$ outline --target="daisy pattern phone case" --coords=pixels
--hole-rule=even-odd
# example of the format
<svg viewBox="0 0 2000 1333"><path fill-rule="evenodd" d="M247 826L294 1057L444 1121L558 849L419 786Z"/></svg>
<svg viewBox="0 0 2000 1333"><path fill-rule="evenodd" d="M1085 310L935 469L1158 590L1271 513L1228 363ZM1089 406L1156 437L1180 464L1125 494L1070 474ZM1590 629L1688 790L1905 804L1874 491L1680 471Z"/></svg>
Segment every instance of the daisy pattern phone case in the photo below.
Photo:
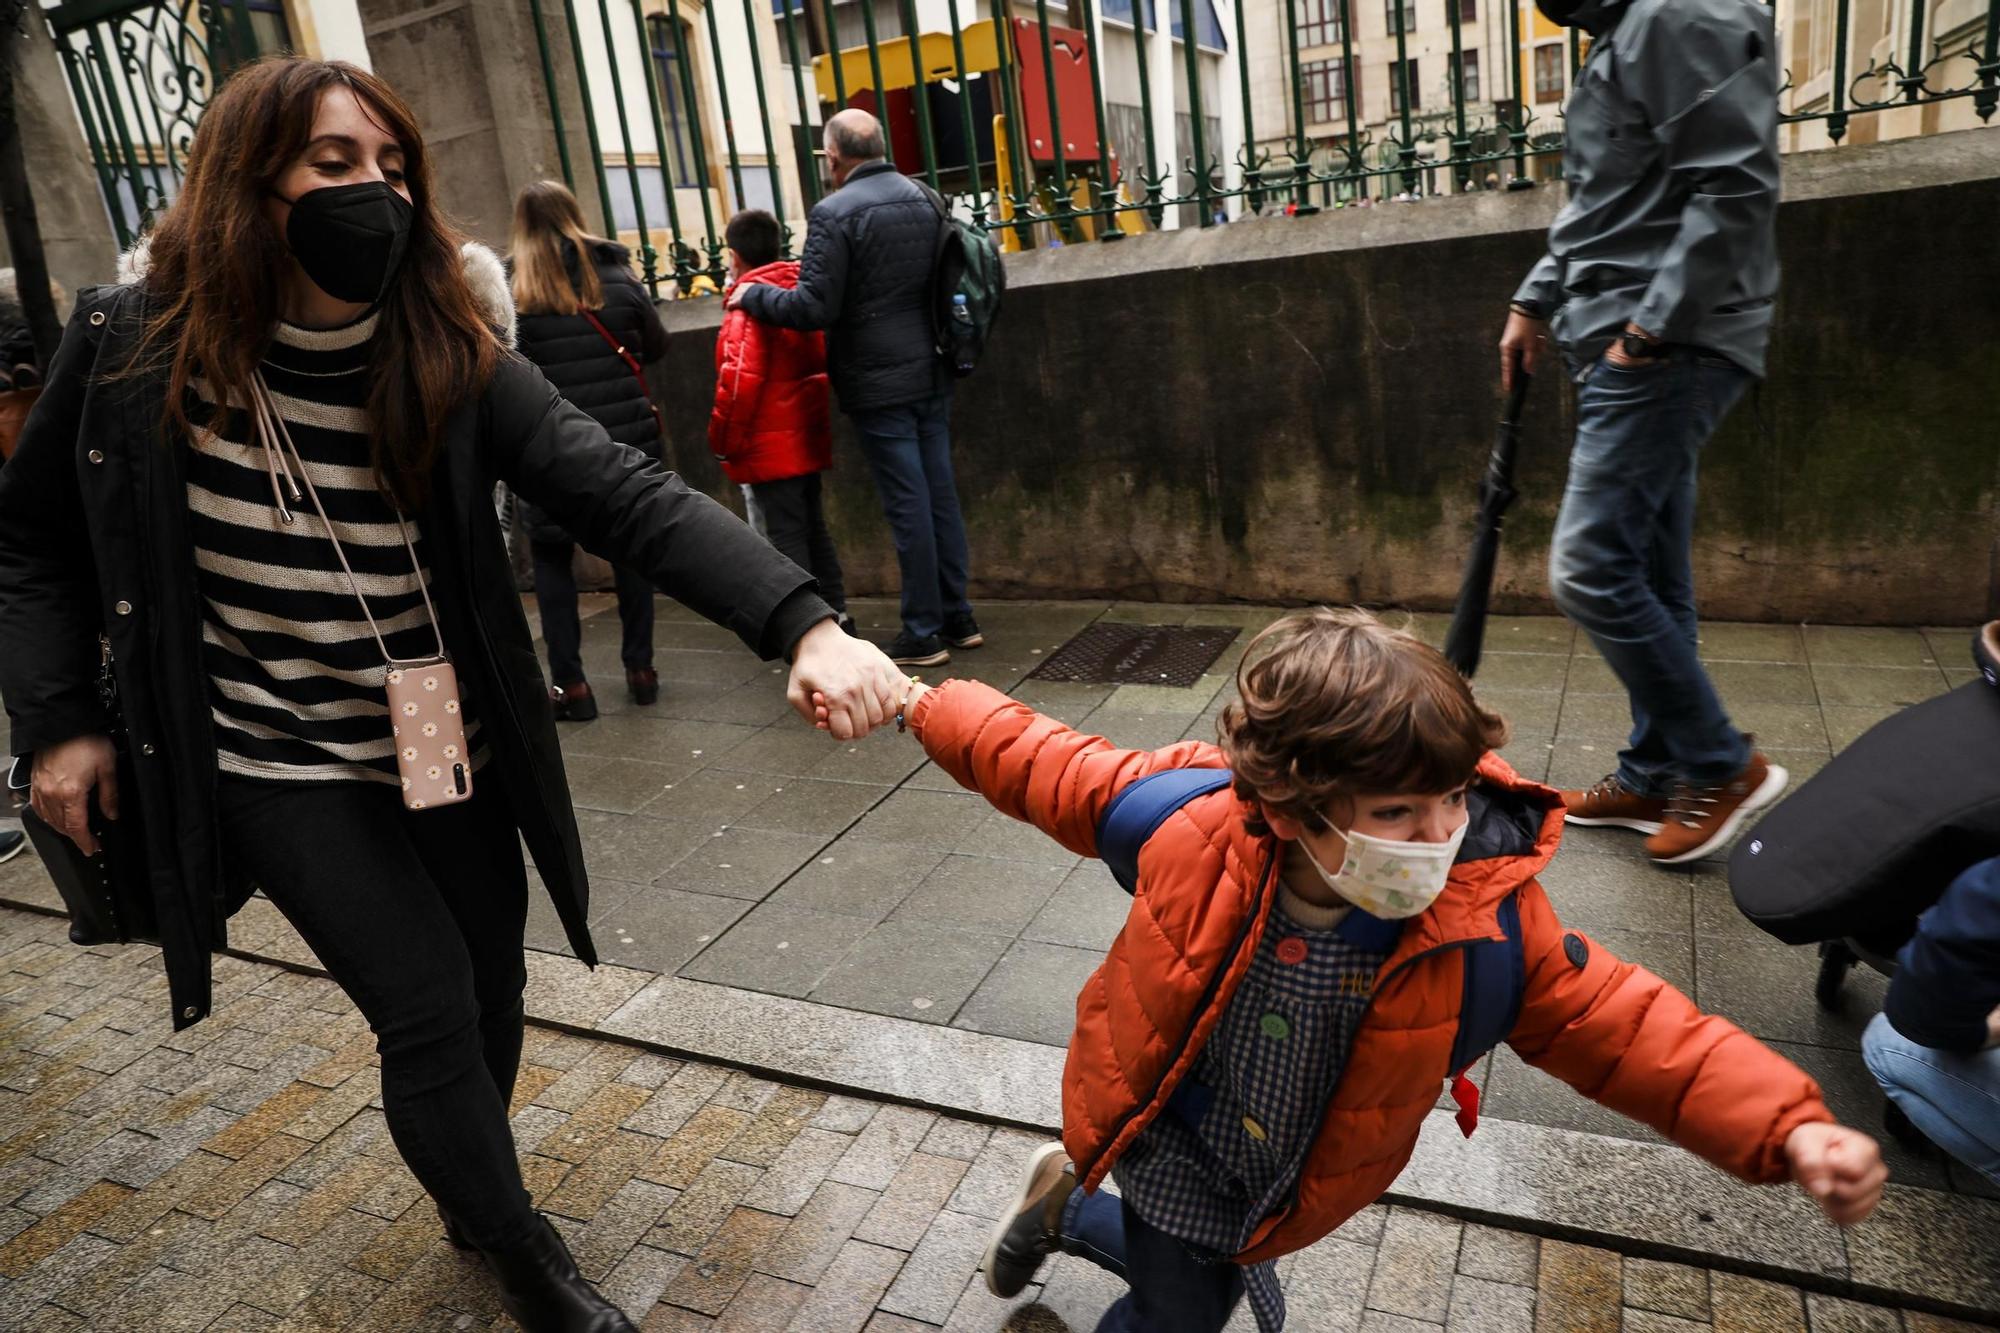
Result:
<svg viewBox="0 0 2000 1333"><path fill-rule="evenodd" d="M449 660L442 657L428 661L392 663L385 679L404 805L414 811L464 800L472 793L472 776L456 674Z"/></svg>

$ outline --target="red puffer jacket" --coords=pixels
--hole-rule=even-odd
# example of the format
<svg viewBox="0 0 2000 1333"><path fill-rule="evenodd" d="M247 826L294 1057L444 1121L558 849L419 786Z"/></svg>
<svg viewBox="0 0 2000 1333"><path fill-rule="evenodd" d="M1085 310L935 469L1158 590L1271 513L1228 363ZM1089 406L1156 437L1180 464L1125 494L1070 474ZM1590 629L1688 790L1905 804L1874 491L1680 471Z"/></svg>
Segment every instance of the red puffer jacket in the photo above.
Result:
<svg viewBox="0 0 2000 1333"><path fill-rule="evenodd" d="M716 342L717 386L709 430L710 447L729 479L742 485L770 482L821 471L831 467L831 437L824 334L763 324L741 309L728 310ZM781 260L750 271L732 285L764 283L788 289L796 286L799 264Z"/></svg>
<svg viewBox="0 0 2000 1333"><path fill-rule="evenodd" d="M1507 1041L1523 1059L1749 1182L1785 1179L1784 1141L1800 1123L1831 1120L1814 1081L1784 1058L1648 972L1562 925L1535 877L1557 849L1564 816L1557 794L1487 755L1478 780L1529 817L1521 851L1461 860L1437 904L1408 923L1385 965L1291 1202L1259 1225L1238 1262L1266 1260L1314 1243L1381 1194L1404 1167L1444 1084L1465 990L1461 945L1499 935L1498 909L1510 895L1518 901L1527 971L1520 1014ZM1248 970L1270 916L1275 843L1248 832L1240 799L1226 787L1172 813L1143 847L1128 922L1079 996L1063 1084L1064 1141L1084 1188L1092 1190L1173 1096ZM1153 752L1122 750L1046 717L980 683L951 680L917 701L908 724L938 766L1012 817L1033 823L1078 855L1095 855L1097 826L1112 798L1132 781L1168 768L1224 766L1217 747L1188 741Z"/></svg>

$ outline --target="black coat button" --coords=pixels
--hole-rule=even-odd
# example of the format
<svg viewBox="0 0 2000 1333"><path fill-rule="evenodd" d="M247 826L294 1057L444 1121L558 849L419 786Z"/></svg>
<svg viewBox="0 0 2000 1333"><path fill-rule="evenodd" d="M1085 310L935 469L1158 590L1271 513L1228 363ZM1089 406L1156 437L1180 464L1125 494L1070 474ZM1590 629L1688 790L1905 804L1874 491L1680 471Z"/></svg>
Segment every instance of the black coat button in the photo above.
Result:
<svg viewBox="0 0 2000 1333"><path fill-rule="evenodd" d="M1581 970L1586 967L1588 960L1588 946L1584 939L1572 931L1564 936L1564 950L1567 958L1574 967Z"/></svg>

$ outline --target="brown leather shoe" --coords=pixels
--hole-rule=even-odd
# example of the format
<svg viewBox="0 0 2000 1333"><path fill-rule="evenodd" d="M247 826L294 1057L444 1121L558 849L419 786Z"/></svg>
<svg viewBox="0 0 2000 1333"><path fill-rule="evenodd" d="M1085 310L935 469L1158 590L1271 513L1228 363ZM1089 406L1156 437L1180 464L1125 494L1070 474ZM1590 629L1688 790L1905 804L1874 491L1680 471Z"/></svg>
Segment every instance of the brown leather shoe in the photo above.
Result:
<svg viewBox="0 0 2000 1333"><path fill-rule="evenodd" d="M1696 861L1725 845L1738 831L1747 817L1774 802L1790 780L1786 769L1769 761L1761 752L1754 752L1748 766L1729 782L1710 787L1680 786L1669 803L1661 830L1646 841L1646 851L1656 864L1670 865Z"/></svg>
<svg viewBox="0 0 2000 1333"><path fill-rule="evenodd" d="M1660 832L1669 802L1662 798L1641 796L1624 787L1615 773L1586 789L1560 793L1566 808L1565 822L1586 827L1606 826L1626 828L1651 835Z"/></svg>
<svg viewBox="0 0 2000 1333"><path fill-rule="evenodd" d="M659 680L656 670L649 668L628 670L626 674L628 685L633 701L640 706L650 706L657 703L659 696Z"/></svg>
<svg viewBox="0 0 2000 1333"><path fill-rule="evenodd" d="M557 721L584 722L596 719L598 715L598 707L588 682L579 681L570 685L552 687L549 693Z"/></svg>

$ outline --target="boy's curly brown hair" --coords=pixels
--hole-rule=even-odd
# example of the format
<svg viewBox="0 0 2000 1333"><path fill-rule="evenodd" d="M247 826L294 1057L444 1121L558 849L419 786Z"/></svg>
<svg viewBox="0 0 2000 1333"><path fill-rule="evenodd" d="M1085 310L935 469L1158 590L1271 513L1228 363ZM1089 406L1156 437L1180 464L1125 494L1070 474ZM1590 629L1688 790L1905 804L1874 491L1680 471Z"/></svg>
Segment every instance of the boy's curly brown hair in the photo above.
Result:
<svg viewBox="0 0 2000 1333"><path fill-rule="evenodd" d="M1444 793L1470 781L1482 754L1505 743L1508 727L1501 717L1477 704L1466 682L1441 654L1407 631L1392 629L1364 610L1319 608L1288 615L1254 638L1237 672L1238 699L1223 710L1218 737L1235 777L1234 790L1243 799L1309 825L1318 824L1330 803L1362 793ZM1254 833L1270 833L1260 810L1248 820Z"/></svg>

